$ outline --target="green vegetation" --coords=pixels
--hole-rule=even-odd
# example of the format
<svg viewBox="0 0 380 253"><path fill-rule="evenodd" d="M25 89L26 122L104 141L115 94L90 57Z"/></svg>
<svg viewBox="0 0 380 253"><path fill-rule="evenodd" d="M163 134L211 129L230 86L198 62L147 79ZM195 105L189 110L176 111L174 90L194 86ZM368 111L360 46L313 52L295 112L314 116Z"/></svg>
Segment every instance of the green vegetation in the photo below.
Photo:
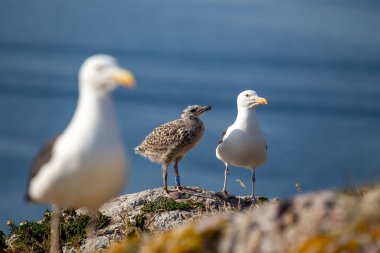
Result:
<svg viewBox="0 0 380 253"><path fill-rule="evenodd" d="M51 213L51 212L47 210L44 214L44 218L40 221L36 222L32 222L26 221L17 226L12 222L7 222L10 229L10 234L8 238L13 252L48 252L50 244ZM61 245L72 247L79 247L81 241L86 237L86 229L91 219L89 215L83 214L77 215L75 211L67 210L60 215L60 235ZM97 228L100 229L106 227L110 222L110 217L103 215L100 212L97 217ZM1 251L2 239L5 243L5 237L0 235L0 249Z"/></svg>
<svg viewBox="0 0 380 253"><path fill-rule="evenodd" d="M296 191L299 193L303 193L303 189L302 185L298 182L296 182L295 185Z"/></svg>
<svg viewBox="0 0 380 253"><path fill-rule="evenodd" d="M45 218L40 222L30 222L26 221L22 223L18 226L13 223L14 222L9 221L8 224L10 231L10 235L14 235L11 240L12 248L16 248L16 252L45 252L49 250L50 225L50 215L46 215L47 213L45 211Z"/></svg>
<svg viewBox="0 0 380 253"><path fill-rule="evenodd" d="M144 229L146 217L145 216L143 213L141 213L135 216L135 227L139 229L141 231L145 230Z"/></svg>
<svg viewBox="0 0 380 253"><path fill-rule="evenodd" d="M256 196L256 202L257 200L256 204L259 205L269 201L270 200L266 197L262 196Z"/></svg>
<svg viewBox="0 0 380 253"><path fill-rule="evenodd" d="M129 224L132 225L140 231L146 231L145 224L146 226L147 215L153 213L157 213L170 211L183 210L187 210L203 208L203 204L200 202L196 202L189 200L182 202L178 202L170 198L166 197L162 197L152 201L147 202L142 208L139 214L134 217L135 222Z"/></svg>
<svg viewBox="0 0 380 253"><path fill-rule="evenodd" d="M191 201L181 202L177 202L174 200L170 198L164 197L160 198L156 199L158 200L147 202L142 209L142 213L147 213L165 211L184 210L188 210L192 208L199 207L201 206L201 203L196 203Z"/></svg>
<svg viewBox="0 0 380 253"><path fill-rule="evenodd" d="M5 234L1 231L0 232L0 252L4 252L6 248L6 238Z"/></svg>

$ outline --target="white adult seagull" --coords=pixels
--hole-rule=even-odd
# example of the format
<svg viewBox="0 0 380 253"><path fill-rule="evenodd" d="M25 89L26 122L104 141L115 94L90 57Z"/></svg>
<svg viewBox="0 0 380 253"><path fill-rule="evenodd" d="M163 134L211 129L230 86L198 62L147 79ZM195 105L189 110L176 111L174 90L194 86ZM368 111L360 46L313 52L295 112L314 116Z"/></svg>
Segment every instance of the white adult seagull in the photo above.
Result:
<svg viewBox="0 0 380 253"><path fill-rule="evenodd" d="M36 203L49 203L55 205L52 221L52 237L51 252L58 252L59 246L59 216L61 208L75 208L86 207L90 212L93 218L91 224L94 224L95 213L102 204L119 194L125 186L127 173L127 162L113 108L111 93L120 83L130 88L134 83L134 77L129 71L119 67L115 58L108 55L95 55L88 58L81 67L79 74L79 97L77 106L73 117L67 128L59 135L48 142L41 150L34 160L27 189L27 199Z"/></svg>
<svg viewBox="0 0 380 253"><path fill-rule="evenodd" d="M254 202L255 200L254 188L255 184L255 174L256 168L264 163L267 158L267 147L263 133L260 128L259 122L256 116L256 107L261 104L267 104L266 99L258 96L254 90L247 90L240 93L237 98L237 103L238 113L235 122L224 131L216 149L216 154L217 158L225 163L225 173L223 190L222 190L225 195L227 194L226 186L227 176L229 173L229 165L246 168L252 170L252 193L251 197Z"/></svg>

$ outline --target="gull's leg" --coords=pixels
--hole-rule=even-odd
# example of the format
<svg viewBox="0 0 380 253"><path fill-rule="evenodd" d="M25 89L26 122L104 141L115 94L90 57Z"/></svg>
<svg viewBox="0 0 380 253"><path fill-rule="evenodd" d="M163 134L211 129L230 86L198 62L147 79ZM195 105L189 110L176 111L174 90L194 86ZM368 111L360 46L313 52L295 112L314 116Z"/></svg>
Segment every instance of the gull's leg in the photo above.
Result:
<svg viewBox="0 0 380 253"><path fill-rule="evenodd" d="M225 174L224 179L224 184L222 192L225 193L227 193L226 186L227 181L227 177L229 174L229 167L228 169L229 164L227 163L225 163L226 168L225 169L224 176Z"/></svg>
<svg viewBox="0 0 380 253"><path fill-rule="evenodd" d="M253 168L252 171L252 176L251 180L252 184L252 196L251 194L252 202L255 203L256 203L255 191L254 187L255 189L255 184L256 178L255 174L256 168Z"/></svg>
<svg viewBox="0 0 380 253"><path fill-rule="evenodd" d="M50 253L59 253L59 229L60 211L61 211L59 207L55 205L53 205L53 210L51 220L51 238Z"/></svg>
<svg viewBox="0 0 380 253"><path fill-rule="evenodd" d="M164 192L168 194L169 193L167 187L167 181L168 167L168 163L164 163L163 166L163 183L164 187L163 185Z"/></svg>
<svg viewBox="0 0 380 253"><path fill-rule="evenodd" d="M87 228L87 241L88 248L87 252L95 252L96 249L95 236L96 229L97 219L96 211L90 210L90 221Z"/></svg>
<svg viewBox="0 0 380 253"><path fill-rule="evenodd" d="M175 177L176 183L176 187L178 192L182 193L182 187L180 182L179 169L178 165L180 160L181 160L181 158L177 158L175 161L174 167Z"/></svg>

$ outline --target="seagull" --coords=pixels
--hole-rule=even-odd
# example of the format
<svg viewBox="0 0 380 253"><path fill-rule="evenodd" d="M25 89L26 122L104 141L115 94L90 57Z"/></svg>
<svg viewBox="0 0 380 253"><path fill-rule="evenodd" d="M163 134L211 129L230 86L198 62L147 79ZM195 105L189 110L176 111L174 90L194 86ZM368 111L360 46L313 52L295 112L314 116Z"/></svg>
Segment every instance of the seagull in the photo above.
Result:
<svg viewBox="0 0 380 253"><path fill-rule="evenodd" d="M174 162L174 168L177 192L182 193L182 188L178 168L179 161L184 157L187 152L197 145L203 135L205 130L203 122L200 120L199 116L212 108L209 106L191 105L184 109L181 115L181 118L162 125L154 129L145 139L140 145L135 148L135 152L140 155L149 159L150 161L162 164L163 172L163 188L165 193L169 194L167 187L167 170L170 163Z"/></svg>
<svg viewBox="0 0 380 253"><path fill-rule="evenodd" d="M33 163L27 188L26 200L36 203L46 203L53 204L52 229L52 242L50 252L59 252L59 220L60 210L64 208L74 208L87 207L93 219L90 225L95 233L95 215L99 207L104 203L119 194L123 189L126 183L127 173L127 161L116 120L111 93L119 84L132 87L135 82L132 73L118 66L116 59L108 55L94 55L85 60L79 71L79 99L73 118L65 130L60 134L46 143L35 158Z"/></svg>
<svg viewBox="0 0 380 253"><path fill-rule="evenodd" d="M254 192L256 168L264 164L267 158L267 147L264 135L260 127L259 122L256 116L256 107L261 104L266 106L267 102L266 98L259 97L255 91L251 90L247 90L240 93L237 98L237 103L238 113L235 122L224 131L216 149L216 157L225 164L225 172L223 192L226 196L228 194L226 188L227 175L229 174L229 165L246 168L252 171L252 176L251 180L252 184L252 200L256 201Z"/></svg>

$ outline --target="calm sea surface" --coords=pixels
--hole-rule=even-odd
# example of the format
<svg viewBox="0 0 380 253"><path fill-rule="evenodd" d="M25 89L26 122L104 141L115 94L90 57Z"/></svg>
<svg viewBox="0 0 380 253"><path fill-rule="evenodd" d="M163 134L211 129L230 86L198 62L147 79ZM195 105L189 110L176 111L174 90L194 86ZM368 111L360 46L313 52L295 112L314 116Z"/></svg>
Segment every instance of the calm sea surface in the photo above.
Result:
<svg viewBox="0 0 380 253"><path fill-rule="evenodd" d="M213 109L203 116L206 132L201 142L180 164L181 181L186 185L195 185L217 191L222 187L224 166L215 156L215 147L222 131L235 120L236 112L236 97L242 90L253 89L268 100L269 104L258 108L258 115L269 145L269 161L257 172L257 194L272 197L286 198L296 194L294 183L301 183L305 191L351 186L360 183L374 182L380 178L380 2L355 0L304 1L183 0L87 1L68 0L62 1L17 1L5 0L0 2L0 230L7 230L6 220L22 221L39 219L46 207L23 202L30 165L34 156L44 142L65 128L72 116L77 100L77 72L84 58L96 53L107 53L116 56L121 64L134 72L139 86L133 91L118 89L114 94L119 121L131 165L130 178L124 194L162 186L160 167L134 154L132 150L155 126L177 118L184 107L190 104L212 105ZM234 194L250 194L235 181L238 177L249 186L250 172L240 168L230 168L229 189ZM169 175L170 183L174 184L172 168Z"/></svg>

